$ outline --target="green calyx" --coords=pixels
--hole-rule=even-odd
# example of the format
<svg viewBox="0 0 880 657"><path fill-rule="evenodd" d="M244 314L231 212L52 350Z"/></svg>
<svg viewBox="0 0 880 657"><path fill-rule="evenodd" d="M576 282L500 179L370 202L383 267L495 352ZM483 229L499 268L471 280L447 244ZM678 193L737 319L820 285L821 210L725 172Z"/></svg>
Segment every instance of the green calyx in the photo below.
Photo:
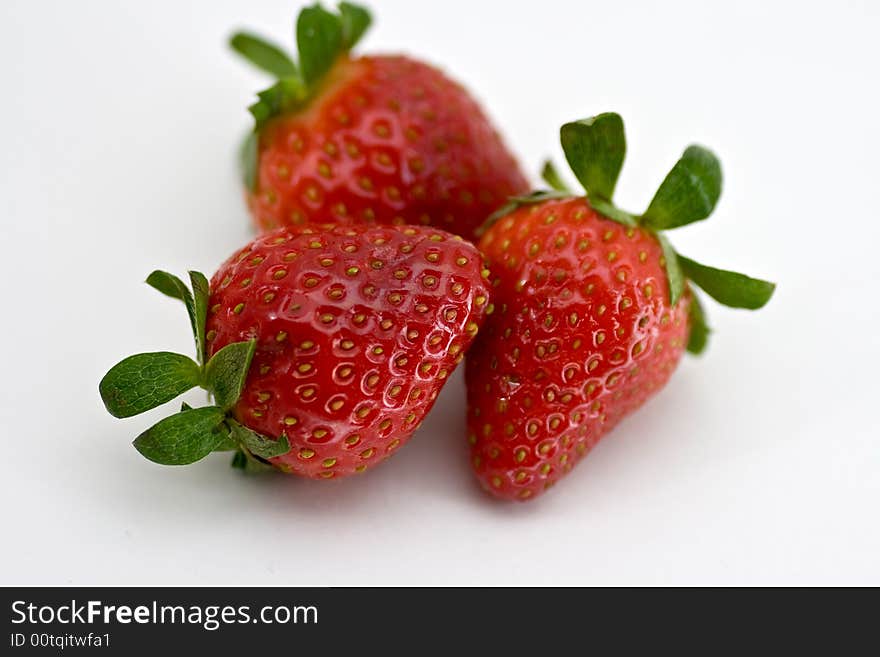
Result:
<svg viewBox="0 0 880 657"><path fill-rule="evenodd" d="M194 409L184 403L178 413L165 418L138 436L133 443L136 449L149 460L166 465L185 465L200 460L212 452L236 450L233 466L250 470L269 465L264 460L287 452L291 449L286 435L277 440L262 436L238 423L229 412L240 397L255 350L255 340L231 343L207 358L205 325L210 292L207 278L199 272L189 272L191 288L175 275L155 270L147 278L147 283L166 295L182 301L187 309L196 345L196 361L184 355L168 352L143 353L128 357L112 367L99 383L99 391L106 408L116 418L127 418L155 408L196 387L203 387L213 398L215 404Z"/></svg>
<svg viewBox="0 0 880 657"><path fill-rule="evenodd" d="M626 146L623 121L617 113L603 113L591 118L564 124L560 132L562 148L573 173L582 186L593 209L604 216L627 227L648 230L656 237L662 248L672 305L677 302L692 283L718 302L729 307L755 309L763 307L771 298L776 284L734 272L705 266L677 253L662 232L706 219L710 216L721 194L722 176L720 162L712 152L698 144L689 146L664 179L645 212L640 215L625 211L613 203L613 193L625 158ZM547 161L542 170L542 177L552 190L535 192L527 196L514 198L490 218L482 228L483 233L497 219L522 205L557 198L567 198L573 196L552 164ZM690 314L691 331L687 350L698 355L705 349L710 332L698 296L692 291Z"/></svg>
<svg viewBox="0 0 880 657"><path fill-rule="evenodd" d="M363 36L372 20L368 11L363 7L347 2L340 2L337 14L326 10L319 4L304 8L298 16L295 30L298 54L298 64L281 48L252 33L238 31L230 39L229 44L232 49L253 65L277 79L274 84L257 94L258 100L248 108L255 120L254 134L271 118L285 112L302 108L307 104L322 79L340 57L349 52ZM241 157L242 174L249 189L254 189L257 156L255 135L249 135L242 148Z"/></svg>

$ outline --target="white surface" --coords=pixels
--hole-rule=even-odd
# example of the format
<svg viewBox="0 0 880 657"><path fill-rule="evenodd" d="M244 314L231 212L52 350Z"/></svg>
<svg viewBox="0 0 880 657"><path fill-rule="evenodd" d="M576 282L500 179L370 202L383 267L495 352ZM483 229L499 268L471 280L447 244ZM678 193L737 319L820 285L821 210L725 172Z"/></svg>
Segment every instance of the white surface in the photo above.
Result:
<svg viewBox="0 0 880 657"><path fill-rule="evenodd" d="M725 191L714 219L671 235L680 250L702 261L777 280L778 295L761 314L709 308L715 333L707 356L685 362L666 390L607 438L561 485L535 503L508 506L481 494L467 469L461 373L452 380L420 434L392 461L363 477L325 484L283 477L245 478L230 470L223 455L184 469L157 467L141 459L128 442L159 415L116 421L103 411L96 382L117 359L141 349L191 350L184 310L140 283L152 268L212 270L250 235L232 157L247 118L243 107L265 80L227 53L223 40L232 28L247 25L286 41L296 2L13 2L0 4L0 209L4 375L1 381L3 454L0 583L550 584L880 584L880 436L876 412L880 342L878 194L880 17L877 3L669 2L658 3L566 2L372 2L378 20L361 50L412 52L438 62L478 93L530 171L550 152L558 158L557 125L612 108L625 116L630 146L617 200L640 210L684 147L695 140L714 147L725 165Z"/></svg>

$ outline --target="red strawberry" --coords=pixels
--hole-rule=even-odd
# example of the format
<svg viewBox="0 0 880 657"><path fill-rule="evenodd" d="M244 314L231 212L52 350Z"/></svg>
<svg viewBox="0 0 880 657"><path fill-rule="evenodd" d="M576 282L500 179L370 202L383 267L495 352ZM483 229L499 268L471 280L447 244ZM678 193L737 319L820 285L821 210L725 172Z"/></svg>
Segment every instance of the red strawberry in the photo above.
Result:
<svg viewBox="0 0 880 657"><path fill-rule="evenodd" d="M511 195L527 192L528 184L519 167L476 101L459 85L426 63L399 56L352 57L348 53L370 22L365 10L342 2L338 17L316 6L302 10L298 20L299 68L279 49L249 34L236 34L231 45L253 63L280 78L251 109L257 121L256 131L244 152L249 207L260 230L315 221L429 224L469 238L477 227Z"/></svg>
<svg viewBox="0 0 880 657"><path fill-rule="evenodd" d="M109 372L99 387L108 410L118 417L127 417L165 402L197 384L213 392L217 406L186 410L164 420L138 438L134 444L149 459L167 464L189 463L216 449L240 449L237 463L267 461L281 470L311 477L331 478L360 472L380 462L407 441L432 406L440 390L474 338L489 305L482 258L473 245L434 228L352 225L279 229L259 237L222 265L212 279L210 297L203 277L193 275L194 296L174 277L157 271L148 280L154 287L186 301L194 321L199 354L206 353L205 366L176 354L142 354L123 361Z"/></svg>
<svg viewBox="0 0 880 657"><path fill-rule="evenodd" d="M625 149L622 120L613 113L562 126L562 142L567 158L588 196L576 197L559 189L516 200L486 232L479 244L492 271L495 312L469 355L466 374L468 394L468 431L473 466L483 487L498 497L521 500L534 498L569 472L600 438L666 383L685 349L700 352L708 334L699 305L684 276L720 302L734 307L757 308L767 303L775 286L738 274L706 267L676 254L658 231L707 218L721 192L721 167L710 152L698 146L689 147L662 184L646 213L636 217L613 206L611 199ZM550 169L545 177L558 187L558 176Z"/></svg>

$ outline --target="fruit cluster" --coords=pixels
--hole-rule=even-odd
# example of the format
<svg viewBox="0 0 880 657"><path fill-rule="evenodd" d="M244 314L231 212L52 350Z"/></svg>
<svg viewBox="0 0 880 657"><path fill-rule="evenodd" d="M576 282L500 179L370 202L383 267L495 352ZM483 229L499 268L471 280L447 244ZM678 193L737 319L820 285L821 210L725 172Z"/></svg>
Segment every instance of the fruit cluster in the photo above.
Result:
<svg viewBox="0 0 880 657"><path fill-rule="evenodd" d="M542 173L551 190L529 193L527 180L486 115L465 89L428 64L398 56L355 57L350 52L371 22L366 9L342 2L334 14L317 5L301 10L296 26L298 61L259 37L241 32L231 39L233 49L276 79L249 109L256 122L240 153L246 196L259 236L223 263L209 282L201 272L189 272L189 285L167 272L153 271L146 282L186 306L195 340L196 359L170 352L141 353L121 361L100 381L100 394L111 415L126 418L156 407L199 385L212 394L213 405L182 409L139 435L133 444L148 460L169 465L189 464L215 451L233 451L233 465L245 469L274 469L313 478L336 478L367 470L397 451L416 431L454 369L466 356L467 434L474 470L484 489L501 498L533 499L565 475L604 434L665 384L685 351L702 352L709 333L695 286L725 306L758 309L770 299L774 284L698 263L675 252L662 231L708 218L721 194L721 168L713 153L691 145L665 178L644 214L632 214L613 205L613 193L626 151L622 119L612 112L563 125L560 136L565 157L584 192L571 192L549 162Z"/></svg>

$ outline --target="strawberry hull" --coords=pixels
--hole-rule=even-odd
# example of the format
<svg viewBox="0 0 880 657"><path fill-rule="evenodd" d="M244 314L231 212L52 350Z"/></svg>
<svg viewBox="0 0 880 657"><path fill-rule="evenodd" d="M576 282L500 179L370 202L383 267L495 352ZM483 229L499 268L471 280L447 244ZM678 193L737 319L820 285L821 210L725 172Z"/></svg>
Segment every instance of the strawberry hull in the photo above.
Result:
<svg viewBox="0 0 880 657"><path fill-rule="evenodd" d="M524 500L536 497L566 474L603 436L665 384L681 358L688 340L689 293L670 308L663 252L655 236L639 228L630 228L598 215L582 197L521 207L495 224L479 243L492 270L494 312L468 357L466 377L468 392L468 433L474 470L486 491L503 498Z"/></svg>
<svg viewBox="0 0 880 657"><path fill-rule="evenodd" d="M229 343L255 338L257 342L250 370L233 414L241 424L273 440L285 434L292 449L269 461L281 470L316 478L333 478L365 470L388 457L409 439L433 404L439 392L473 340L490 304L481 257L473 245L434 228L338 226L324 229L282 229L260 237L225 263L214 276L207 326L208 354L213 354Z"/></svg>

